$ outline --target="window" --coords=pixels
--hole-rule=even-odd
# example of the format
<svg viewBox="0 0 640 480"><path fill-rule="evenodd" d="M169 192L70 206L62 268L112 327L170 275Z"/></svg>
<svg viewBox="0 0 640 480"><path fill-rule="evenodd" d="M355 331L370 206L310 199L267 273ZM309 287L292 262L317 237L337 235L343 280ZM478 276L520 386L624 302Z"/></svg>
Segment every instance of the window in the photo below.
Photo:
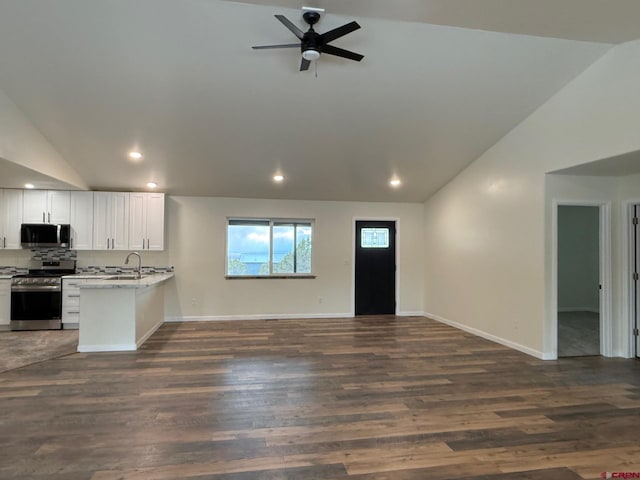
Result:
<svg viewBox="0 0 640 480"><path fill-rule="evenodd" d="M389 228L361 228L361 248L389 248Z"/></svg>
<svg viewBox="0 0 640 480"><path fill-rule="evenodd" d="M254 276L286 276L311 275L312 241L313 222L309 220L239 219L228 219L227 230L227 276L231 277Z"/></svg>

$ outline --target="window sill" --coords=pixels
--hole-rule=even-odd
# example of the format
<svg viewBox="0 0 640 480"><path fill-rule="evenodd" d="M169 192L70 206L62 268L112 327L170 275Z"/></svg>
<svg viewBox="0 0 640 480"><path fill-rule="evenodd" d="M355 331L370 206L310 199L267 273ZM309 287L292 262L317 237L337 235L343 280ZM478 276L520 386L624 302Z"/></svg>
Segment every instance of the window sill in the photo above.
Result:
<svg viewBox="0 0 640 480"><path fill-rule="evenodd" d="M261 280L266 279L266 280L277 279L314 279L317 277L314 275L263 275L249 276L251 275L243 276L230 276L226 275L224 279L231 280L259 279Z"/></svg>

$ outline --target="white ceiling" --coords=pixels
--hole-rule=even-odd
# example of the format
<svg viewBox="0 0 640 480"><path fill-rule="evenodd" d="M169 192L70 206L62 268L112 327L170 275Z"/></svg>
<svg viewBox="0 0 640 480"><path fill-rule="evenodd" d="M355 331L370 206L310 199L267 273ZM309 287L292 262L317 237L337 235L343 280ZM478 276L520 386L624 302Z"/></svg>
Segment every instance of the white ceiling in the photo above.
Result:
<svg viewBox="0 0 640 480"><path fill-rule="evenodd" d="M640 2L584 0L455 0L388 2L379 0L325 1L313 4L328 9L316 30L322 32L356 19L363 28L338 40L333 44L366 55L361 63L324 55L309 72L300 73L298 50L253 51L251 45L295 42L295 38L272 14L283 13L303 29L298 2L271 0L274 6L212 0L0 0L0 86L92 189L136 190L152 179L167 193L267 198L381 201L423 201L611 47L607 44L554 38L548 36L614 43L637 37ZM143 162L132 163L125 155L133 147L144 152ZM269 178L278 171L287 177L283 185L274 185ZM393 174L404 181L397 191L387 186ZM534 36L489 32L482 29L539 35ZM463 26L475 29L436 25L431 23Z"/></svg>

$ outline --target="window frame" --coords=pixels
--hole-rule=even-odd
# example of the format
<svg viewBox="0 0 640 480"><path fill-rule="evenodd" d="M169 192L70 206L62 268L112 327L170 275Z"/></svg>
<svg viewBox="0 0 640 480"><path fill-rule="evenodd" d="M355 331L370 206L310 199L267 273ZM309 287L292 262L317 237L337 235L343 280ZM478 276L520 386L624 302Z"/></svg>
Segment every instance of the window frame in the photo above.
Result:
<svg viewBox="0 0 640 480"><path fill-rule="evenodd" d="M225 278L230 280L241 279L293 279L316 278L314 271L314 251L315 219L303 218L259 217L238 217L234 216L226 218L225 241ZM269 228L269 257L268 261L269 269L269 274L237 275L229 274L229 227L233 221L245 223L250 226L253 221L257 225L264 224L268 224ZM311 244L310 272L306 273L286 273L278 272L274 273L273 268L274 242L274 226L293 226L294 232L294 242L293 246L294 264L294 270L297 265L296 250L297 230L296 226L309 226L311 230L310 240Z"/></svg>

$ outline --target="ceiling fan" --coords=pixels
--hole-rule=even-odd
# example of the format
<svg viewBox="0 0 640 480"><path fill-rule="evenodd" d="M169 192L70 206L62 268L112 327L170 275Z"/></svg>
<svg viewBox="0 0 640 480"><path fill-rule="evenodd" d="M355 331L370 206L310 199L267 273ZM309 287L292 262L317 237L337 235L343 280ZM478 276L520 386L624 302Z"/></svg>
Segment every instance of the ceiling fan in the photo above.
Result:
<svg viewBox="0 0 640 480"><path fill-rule="evenodd" d="M275 15L275 17L291 31L300 41L300 43L285 44L277 45L253 46L252 49L269 49L292 48L300 48L302 56L300 71L305 71L309 69L311 61L318 59L322 53L333 55L357 61L361 61L364 56L354 52L339 48L329 44L329 43L362 27L354 21L329 31L322 34L317 33L313 27L320 19L320 13L325 10L304 7L303 19L309 26L308 32L303 32L295 25L283 15Z"/></svg>

